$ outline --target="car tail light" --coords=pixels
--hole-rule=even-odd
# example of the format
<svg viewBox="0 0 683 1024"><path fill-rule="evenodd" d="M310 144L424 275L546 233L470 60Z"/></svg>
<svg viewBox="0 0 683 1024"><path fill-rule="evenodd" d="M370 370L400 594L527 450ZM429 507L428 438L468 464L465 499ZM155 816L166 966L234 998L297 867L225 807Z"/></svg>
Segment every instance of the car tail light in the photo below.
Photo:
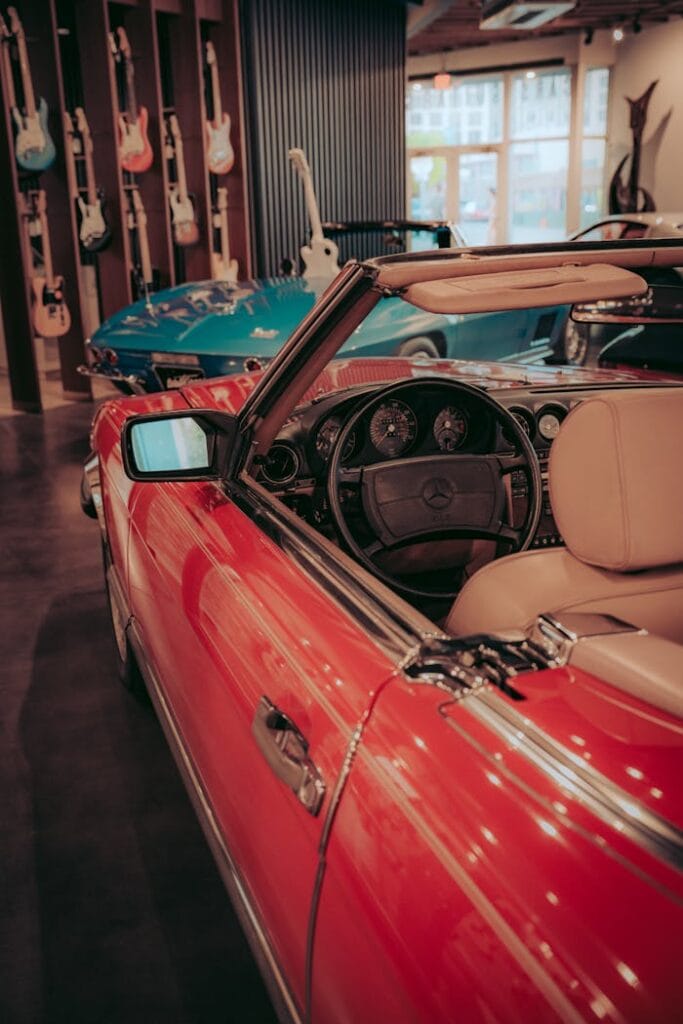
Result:
<svg viewBox="0 0 683 1024"><path fill-rule="evenodd" d="M250 372L254 372L264 368L264 364L258 357L250 356L245 358L243 366L245 371Z"/></svg>
<svg viewBox="0 0 683 1024"><path fill-rule="evenodd" d="M110 348L103 349L102 355L104 358L110 365L114 366L119 362L118 356L116 352Z"/></svg>
<svg viewBox="0 0 683 1024"><path fill-rule="evenodd" d="M99 348L91 343L86 343L85 354L87 364L92 367L102 362L103 354Z"/></svg>

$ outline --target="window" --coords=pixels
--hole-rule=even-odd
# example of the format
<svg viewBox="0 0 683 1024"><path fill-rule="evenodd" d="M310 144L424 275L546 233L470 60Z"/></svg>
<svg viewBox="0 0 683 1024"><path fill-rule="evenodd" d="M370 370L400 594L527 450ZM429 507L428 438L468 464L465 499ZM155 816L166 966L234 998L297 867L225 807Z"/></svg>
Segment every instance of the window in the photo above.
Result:
<svg viewBox="0 0 683 1024"><path fill-rule="evenodd" d="M606 144L609 82L609 70L605 68L590 68L584 77L583 126L583 136L581 144L581 191L579 225L582 229L594 222L597 217L606 212L605 179Z"/></svg>

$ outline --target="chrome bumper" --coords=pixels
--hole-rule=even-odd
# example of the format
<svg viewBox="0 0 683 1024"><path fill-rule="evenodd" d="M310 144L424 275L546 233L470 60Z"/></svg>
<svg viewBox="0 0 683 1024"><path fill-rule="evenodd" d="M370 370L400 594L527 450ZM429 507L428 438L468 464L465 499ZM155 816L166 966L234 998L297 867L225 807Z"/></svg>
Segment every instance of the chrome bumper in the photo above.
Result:
<svg viewBox="0 0 683 1024"><path fill-rule="evenodd" d="M148 393L144 385L143 379L134 374L126 375L117 370L104 372L96 367L92 367L82 364L77 367L77 372L82 375L112 381L118 381L126 384L135 395Z"/></svg>

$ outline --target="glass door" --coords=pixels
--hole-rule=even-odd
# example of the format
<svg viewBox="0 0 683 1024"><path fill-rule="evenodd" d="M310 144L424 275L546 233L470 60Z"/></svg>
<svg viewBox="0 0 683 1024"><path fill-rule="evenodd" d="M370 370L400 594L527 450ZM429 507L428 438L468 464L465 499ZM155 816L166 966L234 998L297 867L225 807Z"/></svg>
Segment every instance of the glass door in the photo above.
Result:
<svg viewBox="0 0 683 1024"><path fill-rule="evenodd" d="M499 229L498 186L498 152L485 149L458 153L457 159L458 205L458 225L468 246L495 245L502 241Z"/></svg>

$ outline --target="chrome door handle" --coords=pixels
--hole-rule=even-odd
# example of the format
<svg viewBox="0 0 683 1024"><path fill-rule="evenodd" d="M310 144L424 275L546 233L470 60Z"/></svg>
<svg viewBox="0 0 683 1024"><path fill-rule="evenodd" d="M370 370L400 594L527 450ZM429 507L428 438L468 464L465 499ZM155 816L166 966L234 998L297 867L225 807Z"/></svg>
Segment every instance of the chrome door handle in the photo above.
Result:
<svg viewBox="0 0 683 1024"><path fill-rule="evenodd" d="M252 733L260 750L277 777L283 781L295 794L300 803L314 816L318 814L323 801L326 787L320 772L308 755L308 742L292 720L275 706L267 697L263 696L259 701L252 724Z"/></svg>

